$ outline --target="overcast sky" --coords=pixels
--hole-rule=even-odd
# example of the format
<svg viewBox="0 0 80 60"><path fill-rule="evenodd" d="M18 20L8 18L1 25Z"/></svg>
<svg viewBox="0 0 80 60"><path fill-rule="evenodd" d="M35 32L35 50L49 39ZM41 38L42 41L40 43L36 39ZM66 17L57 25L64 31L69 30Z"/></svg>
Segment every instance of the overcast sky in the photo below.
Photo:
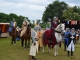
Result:
<svg viewBox="0 0 80 60"><path fill-rule="evenodd" d="M0 0L0 12L6 13L7 14L14 13L18 15L21 15L27 17L31 20L41 19L44 11L45 10L45 6L46 6L51 3L53 3L51 2L55 0ZM78 7L80 4L79 5L80 1L80 0L60 0L58 1L63 1L70 5L71 6L77 5Z"/></svg>

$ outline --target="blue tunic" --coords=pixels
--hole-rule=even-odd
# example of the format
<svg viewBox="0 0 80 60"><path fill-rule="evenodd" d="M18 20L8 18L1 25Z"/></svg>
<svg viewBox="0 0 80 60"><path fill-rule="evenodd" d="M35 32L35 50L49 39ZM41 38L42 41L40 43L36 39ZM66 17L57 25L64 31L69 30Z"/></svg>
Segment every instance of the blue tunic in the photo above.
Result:
<svg viewBox="0 0 80 60"><path fill-rule="evenodd" d="M10 25L12 27L14 23L13 20Z"/></svg>
<svg viewBox="0 0 80 60"><path fill-rule="evenodd" d="M66 31L64 35L65 39L64 39L67 46L68 46L68 42L69 40L68 36L70 32L68 31Z"/></svg>
<svg viewBox="0 0 80 60"><path fill-rule="evenodd" d="M9 30L10 33L12 31L12 27L10 27Z"/></svg>

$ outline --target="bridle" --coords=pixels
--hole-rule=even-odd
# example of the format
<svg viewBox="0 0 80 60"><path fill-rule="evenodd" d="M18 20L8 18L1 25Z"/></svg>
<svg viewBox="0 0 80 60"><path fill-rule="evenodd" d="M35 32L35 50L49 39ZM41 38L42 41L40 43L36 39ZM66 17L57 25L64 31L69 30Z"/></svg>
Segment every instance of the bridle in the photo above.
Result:
<svg viewBox="0 0 80 60"><path fill-rule="evenodd" d="M61 34L63 30L61 30L62 28L60 23L60 29L61 31L54 30L56 31L54 32L60 33Z"/></svg>

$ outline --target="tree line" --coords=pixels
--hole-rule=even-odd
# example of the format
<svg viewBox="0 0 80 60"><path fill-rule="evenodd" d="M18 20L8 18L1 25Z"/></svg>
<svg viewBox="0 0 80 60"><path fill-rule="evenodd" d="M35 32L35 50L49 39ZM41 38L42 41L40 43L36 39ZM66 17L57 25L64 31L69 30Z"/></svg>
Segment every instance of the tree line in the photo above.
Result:
<svg viewBox="0 0 80 60"><path fill-rule="evenodd" d="M17 26L21 27L22 25L23 20L24 22L24 18L25 18L30 22L29 18L28 17L20 16L22 15L18 16L16 14L12 13L8 14L2 13L0 13L0 22L9 23L11 22L13 18L14 18L17 23Z"/></svg>

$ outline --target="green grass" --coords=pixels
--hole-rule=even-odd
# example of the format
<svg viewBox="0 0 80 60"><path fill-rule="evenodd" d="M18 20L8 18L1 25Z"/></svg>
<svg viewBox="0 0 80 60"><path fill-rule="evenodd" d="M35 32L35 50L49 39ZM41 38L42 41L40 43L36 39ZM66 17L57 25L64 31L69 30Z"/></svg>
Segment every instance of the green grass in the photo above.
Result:
<svg viewBox="0 0 80 60"><path fill-rule="evenodd" d="M25 49L21 47L21 42L19 41L18 40L15 46L11 44L10 45L11 41L10 38L0 38L0 60L28 60L29 54L29 49L26 49L25 51ZM73 57L69 57L68 58L67 53L68 52L64 51L63 44L61 48L59 48L59 56L55 57L54 54L54 48L53 50L52 48L50 53L48 53L48 48L45 48L45 52L43 55L42 51L39 51L36 57L38 60L80 60L80 48L79 44L77 44L75 49L76 49L74 53L74 56Z"/></svg>

